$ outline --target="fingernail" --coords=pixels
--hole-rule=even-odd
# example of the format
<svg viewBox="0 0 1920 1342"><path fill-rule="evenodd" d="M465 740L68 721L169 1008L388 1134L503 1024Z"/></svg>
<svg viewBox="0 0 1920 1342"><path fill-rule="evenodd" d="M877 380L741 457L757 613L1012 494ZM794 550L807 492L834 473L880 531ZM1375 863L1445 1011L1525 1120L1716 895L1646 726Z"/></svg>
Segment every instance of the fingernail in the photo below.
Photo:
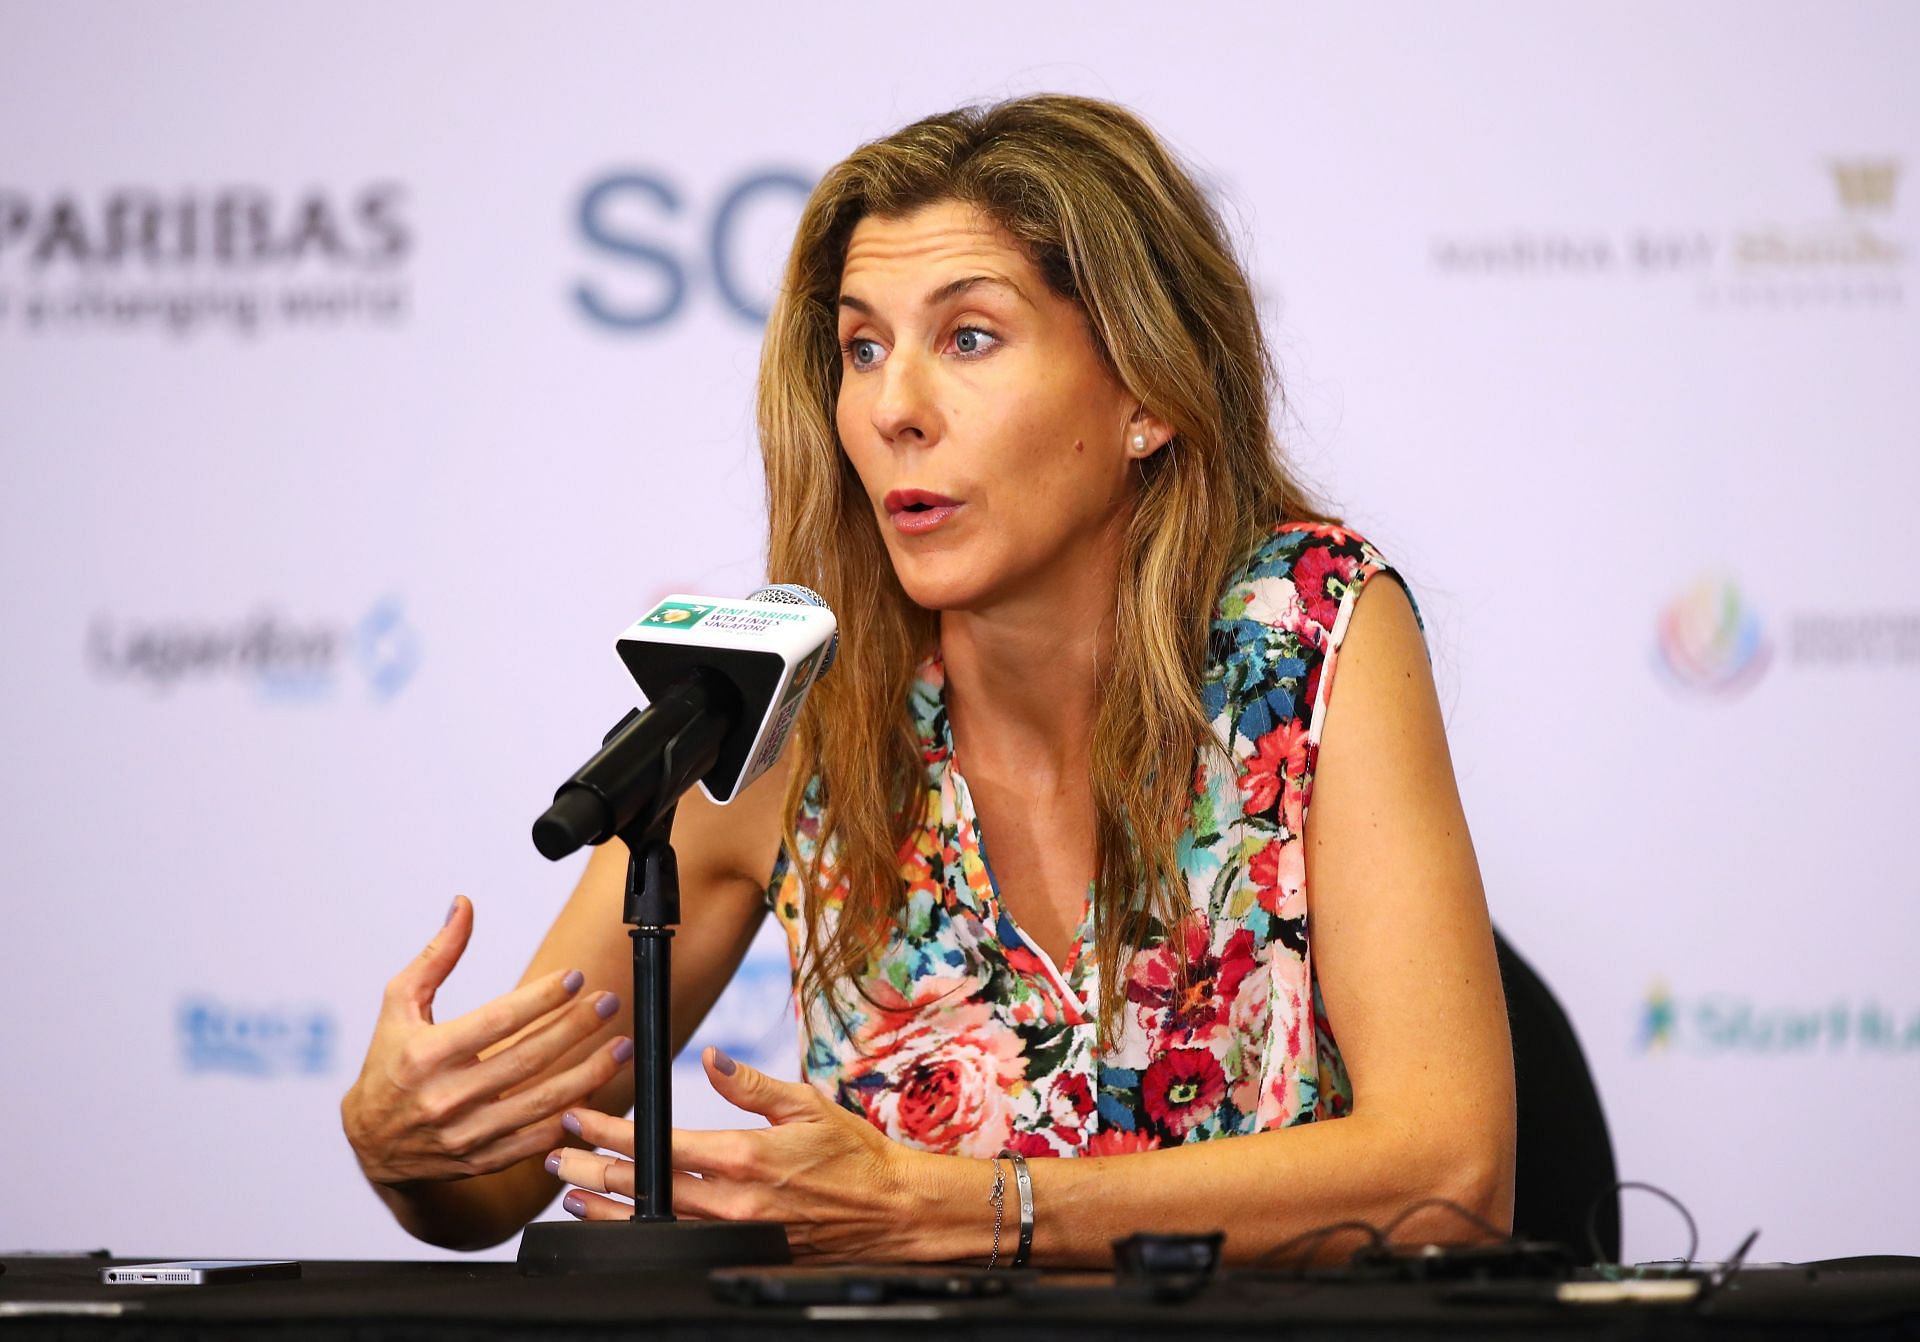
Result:
<svg viewBox="0 0 1920 1342"><path fill-rule="evenodd" d="M450 904L443 923L443 927L450 923L457 912L459 906L457 896Z"/></svg>
<svg viewBox="0 0 1920 1342"><path fill-rule="evenodd" d="M730 1076L735 1073L737 1064L728 1054L719 1048L715 1046L713 1065L721 1074Z"/></svg>
<svg viewBox="0 0 1920 1342"><path fill-rule="evenodd" d="M582 1125L577 1116L571 1112L564 1113L561 1120L563 1128L569 1133L575 1136L582 1136Z"/></svg>
<svg viewBox="0 0 1920 1342"><path fill-rule="evenodd" d="M616 1063L624 1064L632 1058L634 1053L634 1044L630 1038L622 1037L612 1046L612 1055Z"/></svg>
<svg viewBox="0 0 1920 1342"><path fill-rule="evenodd" d="M568 1193L563 1200L563 1208L572 1215L578 1218L584 1218L586 1213L586 1206L582 1197L576 1193Z"/></svg>
<svg viewBox="0 0 1920 1342"><path fill-rule="evenodd" d="M604 1020L609 1019L617 1012L619 1005L619 997L611 991L603 994L594 1002L594 1010L599 1017Z"/></svg>
<svg viewBox="0 0 1920 1342"><path fill-rule="evenodd" d="M584 974L578 970L572 970L563 978L562 985L566 993L570 995L578 992L584 983Z"/></svg>
<svg viewBox="0 0 1920 1342"><path fill-rule="evenodd" d="M561 1159L560 1153L550 1153L545 1162L545 1168L548 1173L556 1176L560 1173Z"/></svg>

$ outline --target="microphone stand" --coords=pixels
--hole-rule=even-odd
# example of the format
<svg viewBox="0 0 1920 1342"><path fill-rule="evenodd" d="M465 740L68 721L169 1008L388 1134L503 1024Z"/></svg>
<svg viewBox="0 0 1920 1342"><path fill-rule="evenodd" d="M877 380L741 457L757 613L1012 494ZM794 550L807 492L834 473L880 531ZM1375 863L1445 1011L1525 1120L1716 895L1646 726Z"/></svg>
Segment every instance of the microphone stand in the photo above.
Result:
<svg viewBox="0 0 1920 1342"><path fill-rule="evenodd" d="M680 913L677 861L669 838L678 798L653 813L644 813L617 834L630 850L623 914L633 945L633 1001L635 1021L635 1211L628 1221L553 1221L530 1224L524 1231L518 1255L519 1272L535 1276L787 1263L792 1259L782 1223L680 1220L672 1212L670 948Z"/></svg>

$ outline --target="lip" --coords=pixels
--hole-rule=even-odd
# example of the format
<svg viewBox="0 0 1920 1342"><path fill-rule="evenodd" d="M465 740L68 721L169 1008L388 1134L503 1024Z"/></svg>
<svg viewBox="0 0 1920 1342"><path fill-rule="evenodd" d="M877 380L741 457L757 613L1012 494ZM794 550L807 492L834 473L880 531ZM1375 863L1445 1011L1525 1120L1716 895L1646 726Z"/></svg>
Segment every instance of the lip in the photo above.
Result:
<svg viewBox="0 0 1920 1342"><path fill-rule="evenodd" d="M931 491L915 488L891 490L883 499L883 505L890 514L900 512L915 504L922 504L931 507L957 506L961 501Z"/></svg>
<svg viewBox="0 0 1920 1342"><path fill-rule="evenodd" d="M882 501L894 527L901 534L916 535L933 530L942 525L964 506L963 502L934 492L920 489L902 489L889 492Z"/></svg>

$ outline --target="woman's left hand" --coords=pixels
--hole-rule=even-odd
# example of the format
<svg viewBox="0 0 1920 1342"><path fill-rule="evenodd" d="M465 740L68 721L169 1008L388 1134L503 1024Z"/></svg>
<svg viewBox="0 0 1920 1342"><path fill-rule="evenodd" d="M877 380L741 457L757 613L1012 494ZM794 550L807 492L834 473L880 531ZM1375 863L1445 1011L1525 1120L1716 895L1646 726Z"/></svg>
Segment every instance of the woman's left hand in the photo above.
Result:
<svg viewBox="0 0 1920 1342"><path fill-rule="evenodd" d="M734 1105L768 1119L770 1128L720 1131L671 1130L672 1210L682 1219L778 1222L784 1224L793 1256L821 1261L911 1261L915 1256L916 1201L925 1155L888 1138L865 1120L828 1100L809 1084L776 1080L709 1047L702 1058L714 1090ZM554 1152L546 1168L577 1188L563 1199L568 1212L587 1220L627 1220L633 1207L604 1195L635 1196L634 1123L578 1107L562 1119L566 1127L594 1146L619 1153L627 1160L570 1147Z"/></svg>

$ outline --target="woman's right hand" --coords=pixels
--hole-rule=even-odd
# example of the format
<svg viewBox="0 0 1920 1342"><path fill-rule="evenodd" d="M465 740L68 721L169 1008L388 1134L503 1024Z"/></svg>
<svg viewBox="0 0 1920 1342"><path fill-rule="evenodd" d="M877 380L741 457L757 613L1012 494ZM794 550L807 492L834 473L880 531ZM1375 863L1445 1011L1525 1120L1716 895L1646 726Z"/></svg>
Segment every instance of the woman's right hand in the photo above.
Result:
<svg viewBox="0 0 1920 1342"><path fill-rule="evenodd" d="M558 1116L611 1081L632 1053L632 1041L625 1036L598 1047L571 1065L552 1070L594 1035L606 1030L620 1003L611 991L581 995L585 977L577 971L558 971L542 976L447 1023L433 1022L433 997L463 953L472 931L471 902L457 897L446 925L421 954L389 982L363 1069L342 1102L343 1127L365 1173L375 1185L395 1186L417 1181L443 1181L496 1172L567 1141ZM525 1030L506 1047L494 1047Z"/></svg>

